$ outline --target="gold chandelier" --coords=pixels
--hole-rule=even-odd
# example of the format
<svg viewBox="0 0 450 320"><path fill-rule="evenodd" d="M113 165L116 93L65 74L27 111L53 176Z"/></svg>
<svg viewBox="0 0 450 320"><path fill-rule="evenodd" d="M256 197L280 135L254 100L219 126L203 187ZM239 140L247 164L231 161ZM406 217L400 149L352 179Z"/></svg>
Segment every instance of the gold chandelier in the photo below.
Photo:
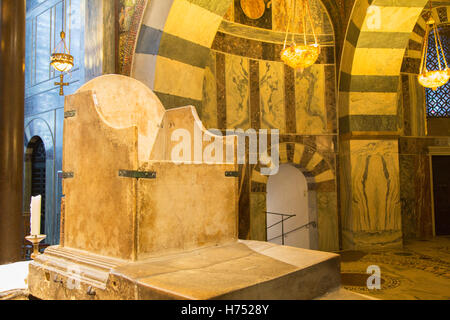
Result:
<svg viewBox="0 0 450 320"><path fill-rule="evenodd" d="M424 45L419 75L418 80L421 85L427 88L430 88L434 90L444 85L449 81L450 77L450 70L448 67L444 51L439 33L436 24L436 22L431 15L427 22L426 33L424 41ZM428 59L429 36L432 29L434 33L435 44L439 70L428 70L427 66L428 64ZM430 12L432 12L431 3L430 1ZM443 70L443 64L446 67ZM441 61L441 53L442 55L442 61Z"/></svg>
<svg viewBox="0 0 450 320"><path fill-rule="evenodd" d="M55 85L57 85L61 88L59 93L61 97L64 95L64 86L68 86L70 84L64 82L64 72L69 72L73 68L74 64L74 57L70 53L69 49L67 47L65 39L66 35L64 31L61 31L60 36L61 40L58 44L54 49L51 55L50 60L50 65L57 71L61 72L60 77L60 82L55 82ZM62 14L63 18L63 26L65 26L65 1L63 1L63 10Z"/></svg>
<svg viewBox="0 0 450 320"><path fill-rule="evenodd" d="M51 65L58 71L63 72L67 72L71 70L74 64L73 62L74 60L73 56L72 56L67 48L65 41L65 33L63 30L60 34L61 38L61 40L57 47L54 50L51 56Z"/></svg>
<svg viewBox="0 0 450 320"><path fill-rule="evenodd" d="M315 31L309 4L309 0L301 0L302 4L302 17L304 40L304 45L299 45L295 43L294 32L292 32L292 38L291 45L287 47L287 43L291 20L289 19L287 27L283 50L281 52L281 60L289 66L295 69L299 69L300 71L313 65L318 59L320 52L320 48ZM307 41L306 30L307 20L308 18L314 37L314 44L308 44ZM294 10L293 19L295 19L296 5L296 0L294 0Z"/></svg>

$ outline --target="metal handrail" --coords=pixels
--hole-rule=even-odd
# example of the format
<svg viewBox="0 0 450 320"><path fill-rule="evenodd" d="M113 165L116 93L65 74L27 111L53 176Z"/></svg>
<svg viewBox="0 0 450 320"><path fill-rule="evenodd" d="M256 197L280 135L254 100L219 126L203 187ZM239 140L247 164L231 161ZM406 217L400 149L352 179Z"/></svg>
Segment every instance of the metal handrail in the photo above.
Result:
<svg viewBox="0 0 450 320"><path fill-rule="evenodd" d="M265 229L267 230L281 223L282 229L282 243L284 246L284 234L285 236L284 229L284 222L290 219L291 218L296 216L297 215L279 213L269 212L266 211L267 214L277 215L282 217L281 221L278 222ZM279 235L277 238L280 237ZM267 241L272 241L270 240L269 240ZM284 218L287 217L286 219Z"/></svg>
<svg viewBox="0 0 450 320"><path fill-rule="evenodd" d="M276 223L271 225L272 226L270 226L266 228L269 229L277 225L286 221L295 216L296 215L290 215L285 219L283 219Z"/></svg>
<svg viewBox="0 0 450 320"><path fill-rule="evenodd" d="M277 213L271 212L267 212L265 213L276 215L284 216L288 216L292 217L293 216L297 216L295 215L289 214Z"/></svg>
<svg viewBox="0 0 450 320"><path fill-rule="evenodd" d="M279 236L278 236L266 241L271 241L281 237L283 237L282 241L284 245L284 236L288 235L289 234L307 227L311 226L315 228L317 227L317 223L314 221L313 221L294 229L286 233L283 232L283 234Z"/></svg>

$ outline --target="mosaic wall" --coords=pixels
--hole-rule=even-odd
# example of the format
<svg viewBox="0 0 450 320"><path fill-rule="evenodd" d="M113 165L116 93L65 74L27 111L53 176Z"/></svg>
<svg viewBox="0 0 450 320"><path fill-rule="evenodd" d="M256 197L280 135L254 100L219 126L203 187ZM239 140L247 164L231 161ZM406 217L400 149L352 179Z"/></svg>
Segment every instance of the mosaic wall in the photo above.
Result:
<svg viewBox="0 0 450 320"><path fill-rule="evenodd" d="M119 14L118 18L119 34L119 74L130 75L137 38L137 37L142 19L148 0L120 0L118 10Z"/></svg>

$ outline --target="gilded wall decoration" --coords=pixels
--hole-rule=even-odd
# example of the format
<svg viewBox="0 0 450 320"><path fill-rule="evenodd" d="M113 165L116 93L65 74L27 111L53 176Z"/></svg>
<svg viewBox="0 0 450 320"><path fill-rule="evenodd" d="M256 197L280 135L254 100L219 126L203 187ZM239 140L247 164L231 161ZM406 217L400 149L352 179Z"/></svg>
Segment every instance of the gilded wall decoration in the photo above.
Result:
<svg viewBox="0 0 450 320"><path fill-rule="evenodd" d="M246 16L251 19L255 20L260 18L264 15L266 8L266 4L264 0L240 0L240 4L241 8ZM270 3L267 3L268 7L270 7Z"/></svg>
<svg viewBox="0 0 450 320"><path fill-rule="evenodd" d="M143 16L148 0L120 0L119 5L119 46L119 73L125 75L130 75L137 40L137 36L139 32Z"/></svg>

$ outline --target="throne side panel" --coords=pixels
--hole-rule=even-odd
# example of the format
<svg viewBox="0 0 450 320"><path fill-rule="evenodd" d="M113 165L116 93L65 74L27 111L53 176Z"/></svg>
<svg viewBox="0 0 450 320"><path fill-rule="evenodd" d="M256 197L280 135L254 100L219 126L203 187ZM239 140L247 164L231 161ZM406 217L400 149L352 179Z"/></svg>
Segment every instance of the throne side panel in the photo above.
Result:
<svg viewBox="0 0 450 320"><path fill-rule="evenodd" d="M225 177L225 172L235 170L236 165L177 164L165 162L150 164L151 170L156 172L156 179L147 180L143 179L138 182L138 255L139 260L160 254L167 254L190 250L203 247L223 244L237 240L238 212L237 203L237 177Z"/></svg>
<svg viewBox="0 0 450 320"><path fill-rule="evenodd" d="M119 176L119 170L137 170L137 128L114 129L104 122L96 109L94 97L91 92L87 91L70 96L66 98L65 108L66 114L69 110L74 116L67 117L64 124L63 169L66 177L63 182L63 191L65 195L65 215L64 246L83 250L97 254L122 259L135 259L136 179L125 178Z"/></svg>

